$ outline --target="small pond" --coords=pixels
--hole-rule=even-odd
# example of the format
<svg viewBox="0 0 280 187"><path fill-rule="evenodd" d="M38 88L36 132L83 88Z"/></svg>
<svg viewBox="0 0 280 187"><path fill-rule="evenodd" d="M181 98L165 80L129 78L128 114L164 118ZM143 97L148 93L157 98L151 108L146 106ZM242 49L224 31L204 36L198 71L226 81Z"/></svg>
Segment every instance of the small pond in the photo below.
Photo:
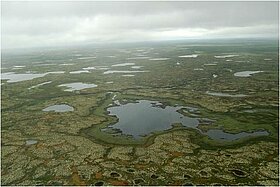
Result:
<svg viewBox="0 0 280 187"><path fill-rule="evenodd" d="M80 82L75 82L77 83L70 83L58 85L58 87L68 87L68 89L63 90L65 91L69 91L71 92L76 90L80 90L88 88L93 88L98 86L95 84L88 84Z"/></svg>
<svg viewBox="0 0 280 187"><path fill-rule="evenodd" d="M94 56L91 56L87 57L80 57L76 59L82 60L93 59L97 58Z"/></svg>
<svg viewBox="0 0 280 187"><path fill-rule="evenodd" d="M221 55L213 56L216 58L227 58L236 57L240 55L229 54L231 55Z"/></svg>
<svg viewBox="0 0 280 187"><path fill-rule="evenodd" d="M68 105L64 104L59 104L61 105L53 105L43 109L42 111L47 112L51 111L58 112L65 112L74 111L74 108Z"/></svg>
<svg viewBox="0 0 280 187"><path fill-rule="evenodd" d="M214 96L223 97L245 97L248 95L242 94L230 94L226 93L214 92L207 91L206 94Z"/></svg>
<svg viewBox="0 0 280 187"><path fill-rule="evenodd" d="M97 68L93 67L86 67L81 69L85 70L95 70Z"/></svg>
<svg viewBox="0 0 280 187"><path fill-rule="evenodd" d="M26 140L26 145L32 145L37 143L39 141L35 140Z"/></svg>
<svg viewBox="0 0 280 187"><path fill-rule="evenodd" d="M132 57L126 59L128 60L138 60L149 59L151 57L142 56L144 57Z"/></svg>
<svg viewBox="0 0 280 187"><path fill-rule="evenodd" d="M190 54L192 55L187 55L177 56L180 58L195 58L199 56L196 54Z"/></svg>
<svg viewBox="0 0 280 187"><path fill-rule="evenodd" d="M74 71L68 72L71 74L76 74L87 73L91 73L87 70L76 70L78 71Z"/></svg>
<svg viewBox="0 0 280 187"><path fill-rule="evenodd" d="M215 129L210 129L212 130L208 130L205 134L212 138L210 139L219 140L225 140L230 141L237 140L241 138L249 137L262 136L266 136L270 134L266 131L258 131L250 133L244 132L239 133L235 134L225 133L221 130Z"/></svg>
<svg viewBox="0 0 280 187"><path fill-rule="evenodd" d="M259 73L264 71L241 71L243 72L238 72L234 73L234 76L241 77L249 77L253 74Z"/></svg>
<svg viewBox="0 0 280 187"><path fill-rule="evenodd" d="M115 106L107 108L107 110L111 116L115 116L118 118L118 122L100 130L105 131L111 131L112 129L125 135L129 135L136 139L138 139L144 136L152 134L152 133L167 130L172 128L172 124L176 123L180 123L184 126L190 128L196 129L201 133L206 135L215 140L226 140L230 141L249 136L257 136L268 135L268 131L258 131L250 133L243 132L235 134L226 133L221 130L210 130L205 133L197 128L199 123L199 118L189 117L182 114L177 111L180 109L185 109L189 110L190 107L174 106L163 106L163 104L157 101L140 100L135 103L128 103L123 105ZM196 108L195 112L199 112Z"/></svg>
<svg viewBox="0 0 280 187"><path fill-rule="evenodd" d="M108 70L110 71L106 71L102 74L107 74L120 73L136 73L147 72L149 71L130 71L126 70L128 71L114 70Z"/></svg>
<svg viewBox="0 0 280 187"><path fill-rule="evenodd" d="M114 67L119 67L128 66L132 66L136 64L134 63L121 63L119 64L115 64L111 66Z"/></svg>
<svg viewBox="0 0 280 187"><path fill-rule="evenodd" d="M169 58L151 58L148 60L153 61L163 61L171 59Z"/></svg>

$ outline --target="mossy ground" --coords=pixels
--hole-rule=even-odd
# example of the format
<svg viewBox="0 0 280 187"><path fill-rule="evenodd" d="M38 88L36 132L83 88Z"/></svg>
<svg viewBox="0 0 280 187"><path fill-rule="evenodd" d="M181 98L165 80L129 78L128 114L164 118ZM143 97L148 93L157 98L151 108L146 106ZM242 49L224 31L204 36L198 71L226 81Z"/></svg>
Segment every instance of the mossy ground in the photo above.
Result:
<svg viewBox="0 0 280 187"><path fill-rule="evenodd" d="M96 184L111 185L212 185L216 184L229 185L278 185L279 165L278 145L279 125L279 90L278 45L270 41L260 43L252 41L250 46L241 41L236 43L213 44L206 46L198 44L188 44L188 49L175 42L157 44L151 47L135 46L125 46L113 48L82 48L83 56L94 55L96 59L79 60L73 54L77 49L46 51L44 56L37 52L19 55L11 54L2 54L2 73L9 72L25 73L27 71L42 73L53 71L65 71L65 74L51 74L31 80L13 83L2 81L1 92L1 185L92 185ZM260 130L269 131L269 136L246 138L231 142L223 142L215 141L193 129L188 129L177 124L170 130L149 135L137 141L130 137L102 132L100 129L116 122L117 118L107 114L106 108L113 103L112 97L116 94L116 99L122 103L133 102L143 99L159 101L165 105L173 106L178 105L195 107L199 109L198 117L214 120L210 125L203 124L199 127L205 131L212 129L222 129L228 133L250 132ZM136 73L134 77L124 77L119 74L103 74L104 70L93 70L89 73L75 74L68 73L90 66L104 66L116 70L135 70L129 67L112 67L111 65L127 62L144 67L140 68L150 72ZM72 82L95 83L97 87L74 92L67 92L57 85ZM43 112L42 109L53 104L67 104L73 106L75 111L66 113ZM150 52L146 54L152 58L162 57L170 59L164 61L136 60L126 59L135 56L140 48ZM206 91L249 95L241 98L212 96L206 94ZM260 70L264 72L247 77L234 77L234 72ZM232 58L218 59L213 56L227 53L240 55ZM197 58L178 58L178 56L198 53L194 51L199 51ZM50 80L51 83L31 89L27 88ZM36 139L38 143L26 146L25 140ZM21 69L13 70L13 65L26 65ZM124 53L122 49L130 50L130 53ZM238 176L235 171L245 174ZM186 116L192 113L181 112ZM214 62L218 65L206 65ZM115 58L107 57L111 55L117 56ZM204 70L197 71L196 67ZM213 74L219 75L214 79ZM74 65L61 65L69 63Z"/></svg>

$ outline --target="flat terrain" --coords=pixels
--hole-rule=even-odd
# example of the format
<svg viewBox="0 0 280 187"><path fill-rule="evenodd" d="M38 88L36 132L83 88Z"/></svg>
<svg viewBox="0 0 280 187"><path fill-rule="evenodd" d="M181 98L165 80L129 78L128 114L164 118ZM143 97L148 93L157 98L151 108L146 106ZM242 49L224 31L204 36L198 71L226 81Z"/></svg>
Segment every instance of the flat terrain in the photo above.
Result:
<svg viewBox="0 0 280 187"><path fill-rule="evenodd" d="M11 51L2 52L1 75L1 185L7 185L223 185L279 185L279 179L279 58L277 41L263 40L242 40L224 41L183 41L129 44L95 47L89 46L64 48Z"/></svg>

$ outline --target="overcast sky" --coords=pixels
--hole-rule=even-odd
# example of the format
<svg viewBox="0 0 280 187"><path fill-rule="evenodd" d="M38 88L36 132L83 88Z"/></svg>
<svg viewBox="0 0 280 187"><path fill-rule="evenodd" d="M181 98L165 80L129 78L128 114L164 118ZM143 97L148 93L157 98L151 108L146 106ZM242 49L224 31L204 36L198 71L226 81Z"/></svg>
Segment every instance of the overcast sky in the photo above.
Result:
<svg viewBox="0 0 280 187"><path fill-rule="evenodd" d="M278 37L278 2L85 2L32 2L2 2L2 48L38 47L62 45L73 45L81 43L100 43L123 42L146 41L167 40L197 38L210 38L255 37Z"/></svg>

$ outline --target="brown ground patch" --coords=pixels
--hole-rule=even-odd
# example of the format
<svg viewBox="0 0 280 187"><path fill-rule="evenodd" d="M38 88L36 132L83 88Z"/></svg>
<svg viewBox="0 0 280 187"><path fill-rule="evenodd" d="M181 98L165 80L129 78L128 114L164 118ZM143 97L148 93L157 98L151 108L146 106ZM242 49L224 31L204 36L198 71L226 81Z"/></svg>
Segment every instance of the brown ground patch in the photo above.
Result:
<svg viewBox="0 0 280 187"><path fill-rule="evenodd" d="M95 174L95 178L97 179L101 179L102 177L102 173L98 172Z"/></svg>
<svg viewBox="0 0 280 187"><path fill-rule="evenodd" d="M113 186L127 186L128 184L128 182L127 181L115 180L109 180L109 181L112 185Z"/></svg>
<svg viewBox="0 0 280 187"><path fill-rule="evenodd" d="M85 186L86 184L80 177L78 174L78 172L75 166L74 168L73 166L72 170L73 174L72 172L71 178L72 184L77 185Z"/></svg>

